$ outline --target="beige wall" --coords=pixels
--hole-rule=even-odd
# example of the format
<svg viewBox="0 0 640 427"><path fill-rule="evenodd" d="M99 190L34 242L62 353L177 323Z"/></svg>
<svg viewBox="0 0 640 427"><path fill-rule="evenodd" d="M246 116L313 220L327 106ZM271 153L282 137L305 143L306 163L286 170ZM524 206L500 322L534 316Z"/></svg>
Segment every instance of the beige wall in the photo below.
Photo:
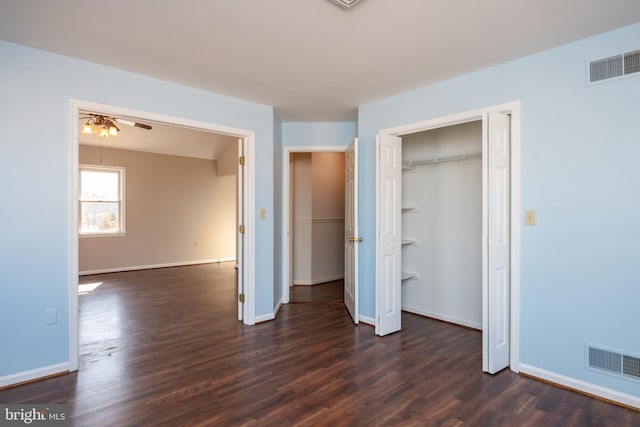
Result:
<svg viewBox="0 0 640 427"><path fill-rule="evenodd" d="M236 175L217 176L215 161L125 150L102 148L102 155L98 147L80 146L80 164L100 164L100 156L104 165L125 166L126 224L126 237L88 237L79 239L79 272L90 272L222 259L235 259L236 197Z"/></svg>

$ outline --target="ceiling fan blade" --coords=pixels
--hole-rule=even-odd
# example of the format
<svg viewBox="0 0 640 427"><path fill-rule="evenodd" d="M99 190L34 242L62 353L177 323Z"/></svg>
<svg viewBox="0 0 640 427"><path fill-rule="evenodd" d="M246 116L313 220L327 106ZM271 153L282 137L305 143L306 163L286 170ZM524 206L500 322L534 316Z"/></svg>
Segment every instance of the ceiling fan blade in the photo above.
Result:
<svg viewBox="0 0 640 427"><path fill-rule="evenodd" d="M151 130L152 128L152 126L143 123L135 122L135 124L134 126L148 130Z"/></svg>
<svg viewBox="0 0 640 427"><path fill-rule="evenodd" d="M138 127L143 129L150 130L152 129L152 126L142 123L132 121L118 118L114 118L114 119L117 123Z"/></svg>

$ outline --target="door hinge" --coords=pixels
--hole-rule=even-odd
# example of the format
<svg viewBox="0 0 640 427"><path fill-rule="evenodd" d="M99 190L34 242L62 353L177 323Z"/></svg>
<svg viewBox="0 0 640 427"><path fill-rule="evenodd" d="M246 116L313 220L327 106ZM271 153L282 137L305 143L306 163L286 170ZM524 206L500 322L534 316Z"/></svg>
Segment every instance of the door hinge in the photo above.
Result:
<svg viewBox="0 0 640 427"><path fill-rule="evenodd" d="M239 164L243 166L244 164L245 166L245 156L240 156L239 159Z"/></svg>
<svg viewBox="0 0 640 427"><path fill-rule="evenodd" d="M244 225L240 225L238 228L239 233L241 234L245 234L245 227Z"/></svg>
<svg viewBox="0 0 640 427"><path fill-rule="evenodd" d="M243 293L239 294L238 299L240 303L244 303L245 301L245 295L246 294Z"/></svg>

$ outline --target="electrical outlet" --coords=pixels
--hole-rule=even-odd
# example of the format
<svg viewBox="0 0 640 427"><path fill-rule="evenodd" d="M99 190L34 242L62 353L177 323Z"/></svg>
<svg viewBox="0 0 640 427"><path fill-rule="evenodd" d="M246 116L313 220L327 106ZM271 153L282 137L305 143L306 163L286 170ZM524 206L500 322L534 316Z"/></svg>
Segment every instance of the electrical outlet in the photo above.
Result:
<svg viewBox="0 0 640 427"><path fill-rule="evenodd" d="M536 223L536 211L534 210L528 210L526 211L525 212L525 225L535 225Z"/></svg>

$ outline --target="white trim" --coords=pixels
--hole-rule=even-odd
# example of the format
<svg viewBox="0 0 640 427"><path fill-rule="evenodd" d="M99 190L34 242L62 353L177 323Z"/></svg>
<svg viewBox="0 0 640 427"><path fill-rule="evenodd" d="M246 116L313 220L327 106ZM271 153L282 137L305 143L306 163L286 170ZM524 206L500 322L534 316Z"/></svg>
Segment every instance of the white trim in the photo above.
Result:
<svg viewBox="0 0 640 427"><path fill-rule="evenodd" d="M310 286L330 282L342 279L344 279L344 274L341 275L331 276L313 279L314 280L302 281L294 281L293 285Z"/></svg>
<svg viewBox="0 0 640 427"><path fill-rule="evenodd" d="M79 271L79 276L119 272L133 271L151 269L196 265L213 263L232 262L236 261L236 257L229 257L225 258L217 258L201 260L183 261L148 265L128 266L91 270Z"/></svg>
<svg viewBox="0 0 640 427"><path fill-rule="evenodd" d="M255 323L259 323L274 320L278 314L283 305L283 300L281 299L275 307L273 312L262 315L256 316L255 319Z"/></svg>
<svg viewBox="0 0 640 427"><path fill-rule="evenodd" d="M274 310L274 319L276 318L279 312L283 305L283 302L281 298L280 300L276 306Z"/></svg>
<svg viewBox="0 0 640 427"><path fill-rule="evenodd" d="M375 326L375 319L371 317L360 314L359 317L359 323L363 323L371 326Z"/></svg>
<svg viewBox="0 0 640 427"><path fill-rule="evenodd" d="M440 314L433 312L408 308L403 306L401 311L404 311L422 316L431 318L449 323L457 324L463 326L481 331L483 326L482 323L471 322L465 320L450 316Z"/></svg>
<svg viewBox="0 0 640 427"><path fill-rule="evenodd" d="M243 323L247 325L255 325L255 307L256 303L255 280L256 280L255 269L256 250L255 243L256 236L255 227L255 168L257 161L255 154L255 132L251 131L243 135L236 135L241 137L244 136L244 154L245 160L243 185L244 183L244 206L243 211L245 218L244 250L244 254L242 263L244 276L243 287L244 285L245 300L243 318Z"/></svg>
<svg viewBox="0 0 640 427"><path fill-rule="evenodd" d="M345 152L348 148L347 144L342 146L283 146L283 171L282 200L283 204L282 209L282 267L282 281L281 285L282 289L282 302L285 304L289 303L289 288L292 281L292 277L290 277L290 260L292 251L290 243L290 194L290 175L291 171L290 164L290 157L291 153L322 152Z"/></svg>
<svg viewBox="0 0 640 427"><path fill-rule="evenodd" d="M520 253L521 239L520 235L521 191L520 181L521 141L520 133L521 119L521 104L519 100L507 103L477 109L380 130L379 133L385 133L397 136L401 136L433 129L446 127L483 119L483 114L491 112L499 112L511 115L511 251L511 295L510 308L511 312L510 327L510 369L515 372L519 372L520 367ZM379 191L376 187L376 210L378 208ZM379 175L379 164L376 164L376 174ZM378 297L376 284L376 302ZM377 301L376 303L376 318L377 316Z"/></svg>
<svg viewBox="0 0 640 427"><path fill-rule="evenodd" d="M640 396L635 396L591 383L539 368L529 365L520 363L520 370L521 373L581 392L619 403L625 405L640 409Z"/></svg>
<svg viewBox="0 0 640 427"><path fill-rule="evenodd" d="M90 238L121 237L126 237L127 233L118 232L112 233L107 232L103 233L85 233L79 234L78 238Z"/></svg>
<svg viewBox="0 0 640 427"><path fill-rule="evenodd" d="M254 212L255 200L255 131L237 128L211 123L114 106L75 99L69 99L69 150L70 154L69 175L69 203L70 209L69 228L69 262L68 266L69 284L68 292L69 304L69 371L78 370L79 338L78 311L78 245L78 178L79 158L78 119L80 110L99 112L106 115L122 115L189 128L232 136L246 139L245 149L245 183L244 194L246 214L245 249L243 266L244 270L246 302L244 306L244 323L252 326L255 322L255 241L256 237Z"/></svg>
<svg viewBox="0 0 640 427"><path fill-rule="evenodd" d="M53 375L67 373L71 370L68 362L46 366L31 370L16 373L0 377L0 387L5 387L39 379Z"/></svg>

